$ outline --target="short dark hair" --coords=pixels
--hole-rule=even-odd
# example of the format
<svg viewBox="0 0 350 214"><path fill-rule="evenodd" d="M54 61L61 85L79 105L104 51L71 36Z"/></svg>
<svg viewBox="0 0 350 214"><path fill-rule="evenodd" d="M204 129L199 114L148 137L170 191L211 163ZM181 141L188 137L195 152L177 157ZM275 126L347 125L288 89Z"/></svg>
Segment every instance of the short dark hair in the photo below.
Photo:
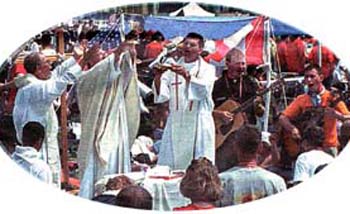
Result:
<svg viewBox="0 0 350 214"><path fill-rule="evenodd" d="M156 31L152 36L152 39L150 40L155 41L164 41L165 40L163 35L160 31Z"/></svg>
<svg viewBox="0 0 350 214"><path fill-rule="evenodd" d="M198 39L199 41L199 45L202 49L204 46L204 40L203 36L199 34L194 32L191 32L187 34L185 38L185 39L189 38L194 39Z"/></svg>
<svg viewBox="0 0 350 214"><path fill-rule="evenodd" d="M306 128L303 133L303 139L307 141L307 145L308 144L312 146L316 146L317 147L322 146L323 142L325 138L324 134L324 130L322 127L318 126L311 126L307 128Z"/></svg>
<svg viewBox="0 0 350 214"><path fill-rule="evenodd" d="M136 208L141 209L152 210L153 204L153 199L150 193L144 188L140 186L136 185L132 185L124 188L117 194L117 198L116 205L119 206L131 208Z"/></svg>
<svg viewBox="0 0 350 214"><path fill-rule="evenodd" d="M135 31L137 30L132 30L127 34L125 36L125 40L129 41L132 40L137 40L139 37L137 32Z"/></svg>
<svg viewBox="0 0 350 214"><path fill-rule="evenodd" d="M226 54L225 59L226 60L230 62L231 62L233 58L237 60L237 58L244 58L245 56L242 50L241 50L237 48L233 48Z"/></svg>
<svg viewBox="0 0 350 214"><path fill-rule="evenodd" d="M42 33L41 39L41 43L43 46L47 46L51 44L52 38L52 33L46 31Z"/></svg>
<svg viewBox="0 0 350 214"><path fill-rule="evenodd" d="M318 75L323 75L323 73L321 67L317 64L309 64L309 66L308 64L304 70L304 74L305 73L314 69L317 71Z"/></svg>
<svg viewBox="0 0 350 214"><path fill-rule="evenodd" d="M246 124L237 130L236 139L235 137L236 143L240 151L241 152L245 154L255 154L258 150L259 145L261 142L261 132L254 126L250 124Z"/></svg>
<svg viewBox="0 0 350 214"><path fill-rule="evenodd" d="M35 52L28 54L24 59L24 67L27 72L32 74L36 71L37 65L38 67L41 61L39 53Z"/></svg>
<svg viewBox="0 0 350 214"><path fill-rule="evenodd" d="M197 159L193 159L191 163L186 170L186 174L181 181L180 186L180 190L183 196L190 198L194 202L214 202L222 198L223 194L223 190L220 179L218 175L218 170L215 165L213 165L211 161L204 157Z"/></svg>
<svg viewBox="0 0 350 214"><path fill-rule="evenodd" d="M25 146L35 146L39 141L41 144L45 137L45 130L43 126L38 122L31 121L31 122L26 123L24 127L23 128L22 135L22 139L23 143L28 144ZM41 145L40 146L41 148Z"/></svg>

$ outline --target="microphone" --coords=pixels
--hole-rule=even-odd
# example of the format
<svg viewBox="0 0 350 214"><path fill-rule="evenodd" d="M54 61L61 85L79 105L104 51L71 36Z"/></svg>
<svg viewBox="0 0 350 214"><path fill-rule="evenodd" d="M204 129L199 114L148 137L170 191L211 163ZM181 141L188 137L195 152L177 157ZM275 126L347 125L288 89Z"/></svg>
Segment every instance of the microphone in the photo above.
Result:
<svg viewBox="0 0 350 214"><path fill-rule="evenodd" d="M172 53L177 50L176 49L178 45L174 43L167 43L169 44L165 44L162 51L157 57L148 67L152 69L155 65L160 64L164 64L168 59L171 53Z"/></svg>

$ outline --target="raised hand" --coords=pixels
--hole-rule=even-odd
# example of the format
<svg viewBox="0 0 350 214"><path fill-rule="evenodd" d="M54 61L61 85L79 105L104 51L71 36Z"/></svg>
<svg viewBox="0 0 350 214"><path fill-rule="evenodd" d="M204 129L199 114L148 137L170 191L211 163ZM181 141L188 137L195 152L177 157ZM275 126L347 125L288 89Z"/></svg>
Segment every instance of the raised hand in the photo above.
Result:
<svg viewBox="0 0 350 214"><path fill-rule="evenodd" d="M85 65L89 65L91 66L95 64L102 59L99 57L100 51L100 45L97 43L95 43L91 48L82 50L84 51L83 52L82 56L81 54L79 59L80 63L79 64L83 67L87 66ZM74 58L77 55L79 55L79 53L77 49L74 49L73 56L74 54Z"/></svg>
<svg viewBox="0 0 350 214"><path fill-rule="evenodd" d="M136 55L135 43L134 43L130 41L126 41L128 42L124 42L120 43L120 45L113 51L116 55L120 56L119 55L124 52L129 52L132 56Z"/></svg>

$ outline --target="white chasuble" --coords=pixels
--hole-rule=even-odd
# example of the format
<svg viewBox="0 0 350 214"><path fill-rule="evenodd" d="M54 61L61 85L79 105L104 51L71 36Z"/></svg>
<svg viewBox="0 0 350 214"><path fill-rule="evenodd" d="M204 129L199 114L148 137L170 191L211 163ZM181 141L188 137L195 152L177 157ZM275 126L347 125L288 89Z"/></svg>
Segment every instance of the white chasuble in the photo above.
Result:
<svg viewBox="0 0 350 214"><path fill-rule="evenodd" d="M114 54L113 54L97 64L81 78L78 84L78 97L81 114L81 126L82 124L81 137L78 152L78 161L81 179L79 196L86 198L92 198L94 195L94 185L97 180L101 179L104 175L130 172L130 144L135 140L139 125L140 118L139 97L137 88L136 69L130 58L130 54L126 53L121 56L121 60L116 64Z"/></svg>
<svg viewBox="0 0 350 214"><path fill-rule="evenodd" d="M169 101L169 114L163 135L159 155L158 165L167 165L174 169L186 169L193 158L197 158L204 156L210 159L214 164L215 146L215 128L212 116L213 104L211 95L215 78L215 68L207 63L201 58L193 63L185 63L183 59L178 60L178 64L184 66L191 76L189 83L181 76L169 71L162 74L159 95L154 89L155 97L155 102L160 103Z"/></svg>

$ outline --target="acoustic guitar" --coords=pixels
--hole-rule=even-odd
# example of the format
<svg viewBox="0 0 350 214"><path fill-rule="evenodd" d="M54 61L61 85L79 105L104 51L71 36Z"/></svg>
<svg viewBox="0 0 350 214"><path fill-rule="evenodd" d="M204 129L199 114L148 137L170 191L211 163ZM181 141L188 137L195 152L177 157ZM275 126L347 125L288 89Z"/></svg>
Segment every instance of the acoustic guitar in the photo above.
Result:
<svg viewBox="0 0 350 214"><path fill-rule="evenodd" d="M226 101L214 110L227 111L234 115L234 117L232 121L228 122L226 122L218 118L214 117L215 128L216 132L215 143L215 148L217 149L223 144L226 139L232 132L237 130L238 129L243 125L245 121L243 116L242 111L244 111L254 103L254 100L257 96L261 96L265 94L269 91L284 83L283 79L278 79L267 88L266 88L259 92L254 96L253 96L246 101L244 103L240 104L237 102L230 99Z"/></svg>
<svg viewBox="0 0 350 214"><path fill-rule="evenodd" d="M340 91L331 90L332 97L328 100L326 106L309 107L305 109L302 113L295 118L290 121L301 133L306 130L310 127L317 126L323 127L324 123L324 116L326 107L335 108L338 103L344 99ZM300 149L301 139L293 139L292 134L283 129L281 134L282 136L283 145L285 150L290 157L295 159L301 151Z"/></svg>

